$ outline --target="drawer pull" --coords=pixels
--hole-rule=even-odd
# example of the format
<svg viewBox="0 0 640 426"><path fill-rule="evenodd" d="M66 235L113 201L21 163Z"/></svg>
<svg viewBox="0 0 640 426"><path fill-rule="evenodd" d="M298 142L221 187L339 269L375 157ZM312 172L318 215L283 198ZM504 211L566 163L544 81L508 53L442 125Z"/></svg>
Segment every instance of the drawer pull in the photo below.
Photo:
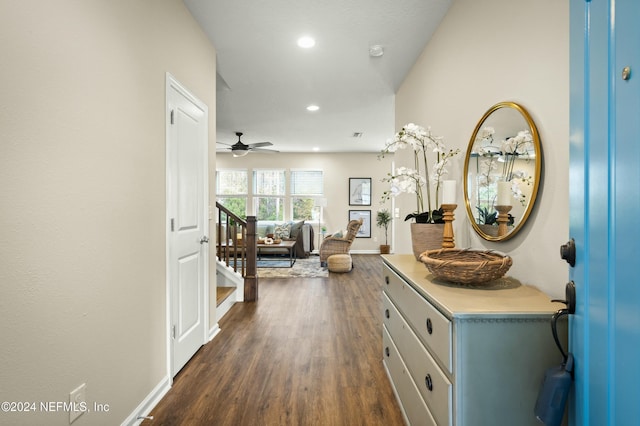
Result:
<svg viewBox="0 0 640 426"><path fill-rule="evenodd" d="M388 286L390 282L389 276L385 276L385 282Z"/></svg>
<svg viewBox="0 0 640 426"><path fill-rule="evenodd" d="M426 326L427 328L428 334L432 334L433 330L433 327L432 322L430 318L427 318L426 322Z"/></svg>
<svg viewBox="0 0 640 426"><path fill-rule="evenodd" d="M390 314L389 309L385 309L385 315L388 320L390 318Z"/></svg>
<svg viewBox="0 0 640 426"><path fill-rule="evenodd" d="M385 354L388 358L390 355L389 347L385 347Z"/></svg>
<svg viewBox="0 0 640 426"><path fill-rule="evenodd" d="M427 376L425 378L425 382L428 390L431 391L433 390L433 383L430 375L428 373Z"/></svg>

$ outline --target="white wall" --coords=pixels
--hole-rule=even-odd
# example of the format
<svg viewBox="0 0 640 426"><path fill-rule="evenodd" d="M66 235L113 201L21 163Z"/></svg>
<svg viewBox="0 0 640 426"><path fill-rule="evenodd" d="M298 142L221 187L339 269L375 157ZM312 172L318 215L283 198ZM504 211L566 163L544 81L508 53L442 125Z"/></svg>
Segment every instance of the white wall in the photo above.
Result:
<svg viewBox="0 0 640 426"><path fill-rule="evenodd" d="M211 152L215 150L215 51L180 0L60 0L44 1L0 2L0 99L0 263L0 320L3 332L0 353L0 401L69 401L69 392L82 383L87 383L87 401L109 404L109 413L85 413L75 424L120 424L166 376L165 147L165 72L169 72L209 106ZM69 424L68 412L23 414L0 413L0 424Z"/></svg>
<svg viewBox="0 0 640 426"><path fill-rule="evenodd" d="M539 130L544 154L543 175L536 205L525 227L512 239L499 243L489 243L475 235L466 216L462 194L463 155L458 156L450 176L460 182L455 227L457 246L500 250L512 255L514 263L509 273L523 282L534 285L554 297L564 296L564 287L568 274L567 264L559 258L559 246L568 240L569 62L569 3L553 0L527 1L499 0L456 0L430 42L404 82L396 96L396 127L412 122L431 127L434 133L445 137L448 148L459 148L464 153L475 126L486 110L499 101L513 101L521 104L529 111ZM409 224L396 222L398 226L396 251L411 253ZM416 208L412 197L405 195L396 199L403 216ZM409 165L401 156L410 154L399 152L395 161Z"/></svg>
<svg viewBox="0 0 640 426"><path fill-rule="evenodd" d="M385 207L380 202L385 187L381 181L391 169L389 158L379 160L376 153L315 153L303 154L289 153L267 154L252 153L244 157L236 158L229 154L218 154L217 159L216 169L245 169L249 170L259 168L308 169L318 169L323 170L325 196L327 200L327 206L324 210L323 217L327 232L331 233L341 229L345 229L349 219L349 210L371 210L372 219L371 232L371 238L356 238L352 246L352 252L378 252L380 244L384 244L384 231L375 226L375 215L377 211ZM348 185L350 177L372 177L372 201L371 206L349 206L349 196ZM310 221L316 234L315 247L318 248L318 223ZM212 200L215 196L215 187L212 187Z"/></svg>

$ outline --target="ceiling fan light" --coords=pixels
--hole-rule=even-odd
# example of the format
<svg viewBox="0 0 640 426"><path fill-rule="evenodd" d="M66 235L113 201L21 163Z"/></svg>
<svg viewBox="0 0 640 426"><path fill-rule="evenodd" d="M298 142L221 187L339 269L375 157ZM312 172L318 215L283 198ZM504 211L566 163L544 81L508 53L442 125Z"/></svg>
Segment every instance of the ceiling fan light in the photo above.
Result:
<svg viewBox="0 0 640 426"><path fill-rule="evenodd" d="M249 150L232 150L233 157L242 157L248 154Z"/></svg>

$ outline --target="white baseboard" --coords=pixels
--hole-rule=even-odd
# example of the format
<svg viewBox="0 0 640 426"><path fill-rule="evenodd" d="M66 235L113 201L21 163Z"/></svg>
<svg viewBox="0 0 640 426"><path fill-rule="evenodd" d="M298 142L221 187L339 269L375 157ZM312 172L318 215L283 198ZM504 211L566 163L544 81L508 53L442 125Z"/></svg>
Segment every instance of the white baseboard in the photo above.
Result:
<svg viewBox="0 0 640 426"><path fill-rule="evenodd" d="M218 323L217 323L209 330L208 337L208 341L210 342L221 330Z"/></svg>
<svg viewBox="0 0 640 426"><path fill-rule="evenodd" d="M244 302L244 279L242 279L237 283L236 294L236 299L234 299L238 302Z"/></svg>
<svg viewBox="0 0 640 426"><path fill-rule="evenodd" d="M139 425L148 416L151 411L160 401L166 394L170 390L172 382L169 376L165 376L138 406L122 423L121 426L130 426Z"/></svg>

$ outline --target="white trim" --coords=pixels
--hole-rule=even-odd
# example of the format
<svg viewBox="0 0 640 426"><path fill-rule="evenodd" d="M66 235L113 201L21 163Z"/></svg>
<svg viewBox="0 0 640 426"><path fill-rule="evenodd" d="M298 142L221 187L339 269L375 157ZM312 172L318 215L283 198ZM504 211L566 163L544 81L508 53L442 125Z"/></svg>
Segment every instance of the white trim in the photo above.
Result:
<svg viewBox="0 0 640 426"><path fill-rule="evenodd" d="M236 302L236 293L239 291L236 287L231 294L219 305L217 305L216 310L216 323L218 323L222 318L231 308Z"/></svg>
<svg viewBox="0 0 640 426"><path fill-rule="evenodd" d="M241 275L223 262L217 259L216 272L218 276L216 280L216 284L220 284L221 281L225 285L235 286L235 289L220 305L216 306L216 325L231 308L236 302L244 302L244 280Z"/></svg>
<svg viewBox="0 0 640 426"><path fill-rule="evenodd" d="M171 389L172 380L170 376L165 376L134 410L122 423L121 426L128 426L139 425L144 419L139 417L146 417L167 393Z"/></svg>
<svg viewBox="0 0 640 426"><path fill-rule="evenodd" d="M172 107L169 102L170 84L172 78L170 74L166 72L165 91L165 175L166 193L165 206L166 214L165 225L166 229L165 238L165 273L166 277L165 290L165 301L166 353L166 372L169 379L169 388L173 382L171 373L172 369L172 350L171 327L171 307L170 303L171 297L171 290L170 249L169 245L171 229L170 230L171 213L168 208L171 204L171 196L169 192L170 184L170 179L168 171L170 170L169 142L171 137L170 132L171 111Z"/></svg>
<svg viewBox="0 0 640 426"><path fill-rule="evenodd" d="M210 342L221 330L217 322L209 331L208 334L208 341Z"/></svg>
<svg viewBox="0 0 640 426"><path fill-rule="evenodd" d="M244 280L241 275L223 262L216 258L217 260L217 271L227 282L234 283L236 287L236 294L235 301L240 302L244 302Z"/></svg>

